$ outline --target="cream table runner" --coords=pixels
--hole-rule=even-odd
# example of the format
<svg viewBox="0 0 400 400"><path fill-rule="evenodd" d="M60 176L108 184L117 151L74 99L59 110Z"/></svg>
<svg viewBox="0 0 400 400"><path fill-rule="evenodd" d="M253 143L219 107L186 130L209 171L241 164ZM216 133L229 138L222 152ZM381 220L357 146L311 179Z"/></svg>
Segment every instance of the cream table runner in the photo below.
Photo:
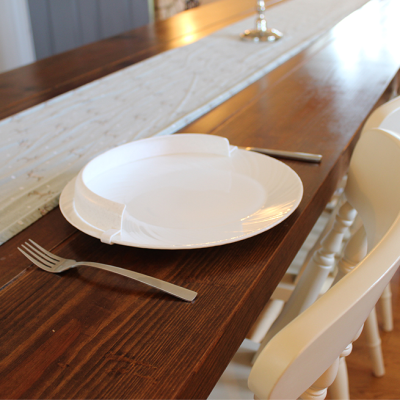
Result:
<svg viewBox="0 0 400 400"><path fill-rule="evenodd" d="M111 148L131 141L152 136L172 134L181 128L229 98L299 52L349 14L365 4L368 0L287 0L267 10L268 25L284 32L284 39L274 43L250 43L239 40L239 34L246 29L253 28L256 17L248 18L219 31L190 45L165 52L76 89L17 114L0 122L0 243L4 242L39 218L57 205L60 192L68 181L73 178L90 159Z"/></svg>

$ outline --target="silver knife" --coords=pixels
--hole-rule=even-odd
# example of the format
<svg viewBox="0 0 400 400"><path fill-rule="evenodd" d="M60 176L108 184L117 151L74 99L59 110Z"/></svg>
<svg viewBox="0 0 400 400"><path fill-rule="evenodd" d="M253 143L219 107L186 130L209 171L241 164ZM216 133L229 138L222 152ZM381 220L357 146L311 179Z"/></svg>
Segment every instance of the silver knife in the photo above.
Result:
<svg viewBox="0 0 400 400"><path fill-rule="evenodd" d="M257 152L264 154L281 158L304 161L309 162L317 163L321 162L322 155L316 154L297 152L285 151L268 149L264 148L250 147L244 147L236 146L240 149Z"/></svg>

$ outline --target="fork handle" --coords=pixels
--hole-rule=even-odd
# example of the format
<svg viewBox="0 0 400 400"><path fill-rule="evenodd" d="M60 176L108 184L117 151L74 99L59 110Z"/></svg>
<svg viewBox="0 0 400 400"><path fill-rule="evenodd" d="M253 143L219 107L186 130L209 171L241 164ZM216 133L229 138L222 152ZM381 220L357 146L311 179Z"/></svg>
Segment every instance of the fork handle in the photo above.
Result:
<svg viewBox="0 0 400 400"><path fill-rule="evenodd" d="M111 272L130 278L158 289L171 295L181 299L189 302L193 301L197 297L197 293L188 289L163 281L159 279L142 274L129 270L109 265L99 263L91 262L79 262L75 265L83 265L105 270Z"/></svg>

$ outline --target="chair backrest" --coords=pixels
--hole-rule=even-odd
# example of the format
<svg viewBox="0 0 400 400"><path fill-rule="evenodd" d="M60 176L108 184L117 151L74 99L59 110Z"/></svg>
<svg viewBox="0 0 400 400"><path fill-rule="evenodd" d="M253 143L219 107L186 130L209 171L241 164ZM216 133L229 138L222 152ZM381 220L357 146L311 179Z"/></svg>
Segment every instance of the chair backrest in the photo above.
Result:
<svg viewBox="0 0 400 400"><path fill-rule="evenodd" d="M298 398L307 389L335 362L346 346L352 342L396 270L400 262L400 137L393 133L380 129L371 129L363 132L354 152L350 165L348 182L345 190L349 201L360 214L366 229L370 251L364 260L354 269L311 306L273 337L256 360L249 377L249 387L258 398L288 399Z"/></svg>
<svg viewBox="0 0 400 400"><path fill-rule="evenodd" d="M400 96L385 103L372 112L368 118L363 128L364 131L374 128L379 128L393 131L398 134L400 134Z"/></svg>
<svg viewBox="0 0 400 400"><path fill-rule="evenodd" d="M346 195L350 202L352 197L362 195L358 192L360 186L369 193L368 202L358 201L359 207L358 211L364 224L367 224L366 229L368 240L368 249L373 248L387 230L393 220L393 213L397 208L396 199L391 197L400 195L397 185L391 185L392 180L397 180L397 171L390 171L391 165L391 159L395 154L395 150L390 148L390 146L381 146L376 142L382 140L378 137L375 138L368 141L362 141L357 144L358 152L356 152L352 159L352 163L353 167L349 169L349 174L357 174L357 179L351 179L349 184L346 189ZM369 117L364 125L362 135L374 128L378 128L388 130L393 134L400 137L400 96L385 103L376 109ZM379 159L379 165L372 165L362 154L366 151L364 146L370 146L372 152L376 150L384 153L377 156ZM373 217L370 213L369 208L377 209L377 203L381 203L380 214ZM371 173L380 178L372 181L369 177ZM362 175L358 174L360 169L366 172ZM383 198L384 193L390 197ZM364 179L362 183L358 182L360 179ZM388 155L391 151L394 155ZM375 186L372 189L371 184ZM386 153L388 156L386 160Z"/></svg>

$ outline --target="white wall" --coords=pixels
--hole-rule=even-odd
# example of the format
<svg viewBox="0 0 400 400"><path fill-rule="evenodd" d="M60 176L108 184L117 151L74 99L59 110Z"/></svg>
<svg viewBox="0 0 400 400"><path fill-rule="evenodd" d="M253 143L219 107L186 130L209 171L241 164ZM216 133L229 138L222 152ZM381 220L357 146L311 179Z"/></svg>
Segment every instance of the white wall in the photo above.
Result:
<svg viewBox="0 0 400 400"><path fill-rule="evenodd" d="M27 0L0 0L0 72L2 72L28 64L35 61L35 55Z"/></svg>

